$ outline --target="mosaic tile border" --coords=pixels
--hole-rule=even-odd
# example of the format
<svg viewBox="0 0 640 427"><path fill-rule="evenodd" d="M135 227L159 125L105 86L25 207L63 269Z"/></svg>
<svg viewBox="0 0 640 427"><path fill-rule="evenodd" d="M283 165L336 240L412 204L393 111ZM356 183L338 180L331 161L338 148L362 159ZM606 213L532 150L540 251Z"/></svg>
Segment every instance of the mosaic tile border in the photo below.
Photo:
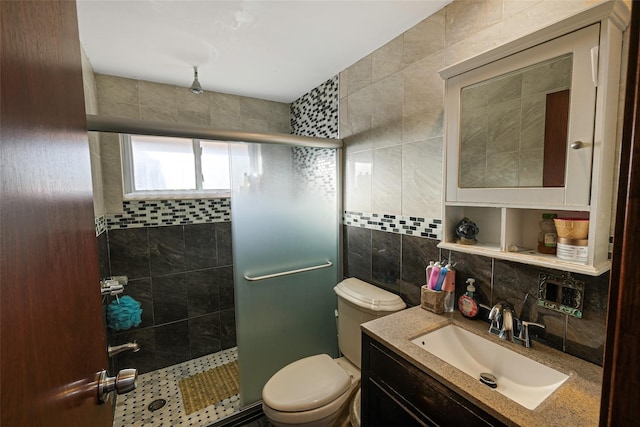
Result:
<svg viewBox="0 0 640 427"><path fill-rule="evenodd" d="M344 211L343 220L344 225L352 226L401 234L411 235L421 237L442 240L442 220L438 219L408 216L373 213L368 213L348 211Z"/></svg>
<svg viewBox="0 0 640 427"><path fill-rule="evenodd" d="M106 214L107 229L137 228L205 223L226 222L231 221L231 203L230 198L219 198L215 199L164 200L123 201L124 214Z"/></svg>
<svg viewBox="0 0 640 427"><path fill-rule="evenodd" d="M107 230L107 222L105 214L100 216L94 218L94 220L96 237L100 236L100 234L101 234Z"/></svg>
<svg viewBox="0 0 640 427"><path fill-rule="evenodd" d="M336 75L299 98L290 105L291 129L292 134L307 136L330 138L338 138L339 134L338 125L339 115L338 111L339 101L339 95L338 76Z"/></svg>
<svg viewBox="0 0 640 427"><path fill-rule="evenodd" d="M313 192L326 200L334 200L337 196L337 169L336 165L337 150L333 149L306 147L293 147L292 155L294 174L296 178L295 185L297 190L302 194L307 194Z"/></svg>

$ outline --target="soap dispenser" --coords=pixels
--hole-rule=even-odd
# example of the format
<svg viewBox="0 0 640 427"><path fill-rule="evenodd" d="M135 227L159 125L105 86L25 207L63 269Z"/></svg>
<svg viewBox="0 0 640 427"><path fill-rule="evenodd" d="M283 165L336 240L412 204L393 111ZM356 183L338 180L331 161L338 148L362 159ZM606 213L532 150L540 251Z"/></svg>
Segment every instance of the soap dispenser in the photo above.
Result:
<svg viewBox="0 0 640 427"><path fill-rule="evenodd" d="M476 280L472 278L468 278L466 282L467 284L466 293L459 298L458 303L458 307L462 315L470 319L474 319L478 317L479 313L479 306L474 296L476 289L474 284Z"/></svg>

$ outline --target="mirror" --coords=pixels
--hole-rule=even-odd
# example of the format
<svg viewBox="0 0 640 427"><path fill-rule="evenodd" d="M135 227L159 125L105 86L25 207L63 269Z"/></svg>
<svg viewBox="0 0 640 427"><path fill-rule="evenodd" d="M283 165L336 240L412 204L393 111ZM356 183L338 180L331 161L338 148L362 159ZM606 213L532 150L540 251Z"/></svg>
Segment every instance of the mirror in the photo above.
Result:
<svg viewBox="0 0 640 427"><path fill-rule="evenodd" d="M572 78L573 53L569 53L462 88L461 93L460 120L459 187L464 188L543 187L564 187L570 90Z"/></svg>

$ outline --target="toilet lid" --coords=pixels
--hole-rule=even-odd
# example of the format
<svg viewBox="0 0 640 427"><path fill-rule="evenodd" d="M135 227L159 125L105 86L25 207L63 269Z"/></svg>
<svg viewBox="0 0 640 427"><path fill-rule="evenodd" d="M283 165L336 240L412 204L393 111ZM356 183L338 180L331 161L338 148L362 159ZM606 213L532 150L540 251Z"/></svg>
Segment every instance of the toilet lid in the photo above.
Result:
<svg viewBox="0 0 640 427"><path fill-rule="evenodd" d="M273 409L284 412L295 412L311 410L322 406L334 400L349 389L351 382L350 377L328 354L322 354L301 359L291 363L274 374L264 386L262 394L264 403Z"/></svg>
<svg viewBox="0 0 640 427"><path fill-rule="evenodd" d="M338 296L355 305L375 312L394 312L404 309L406 306L402 299L397 295L379 288L373 285L356 278L348 278L334 286L334 291Z"/></svg>

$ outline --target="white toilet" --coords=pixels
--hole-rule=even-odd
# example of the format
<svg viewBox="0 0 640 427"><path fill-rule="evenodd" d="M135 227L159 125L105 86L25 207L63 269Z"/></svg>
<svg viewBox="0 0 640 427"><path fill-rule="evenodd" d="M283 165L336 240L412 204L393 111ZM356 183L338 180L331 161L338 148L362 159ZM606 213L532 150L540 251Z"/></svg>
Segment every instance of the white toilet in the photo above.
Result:
<svg viewBox="0 0 640 427"><path fill-rule="evenodd" d="M361 350L361 324L379 317L404 309L405 305L399 296L381 289L355 278L348 278L339 283L334 289L338 298L338 340L340 351L344 356L334 360L326 354L315 355L292 362L275 373L266 383L262 392L264 413L273 426L279 427L294 426L321 427L332 426L347 407L359 388L360 382Z"/></svg>

